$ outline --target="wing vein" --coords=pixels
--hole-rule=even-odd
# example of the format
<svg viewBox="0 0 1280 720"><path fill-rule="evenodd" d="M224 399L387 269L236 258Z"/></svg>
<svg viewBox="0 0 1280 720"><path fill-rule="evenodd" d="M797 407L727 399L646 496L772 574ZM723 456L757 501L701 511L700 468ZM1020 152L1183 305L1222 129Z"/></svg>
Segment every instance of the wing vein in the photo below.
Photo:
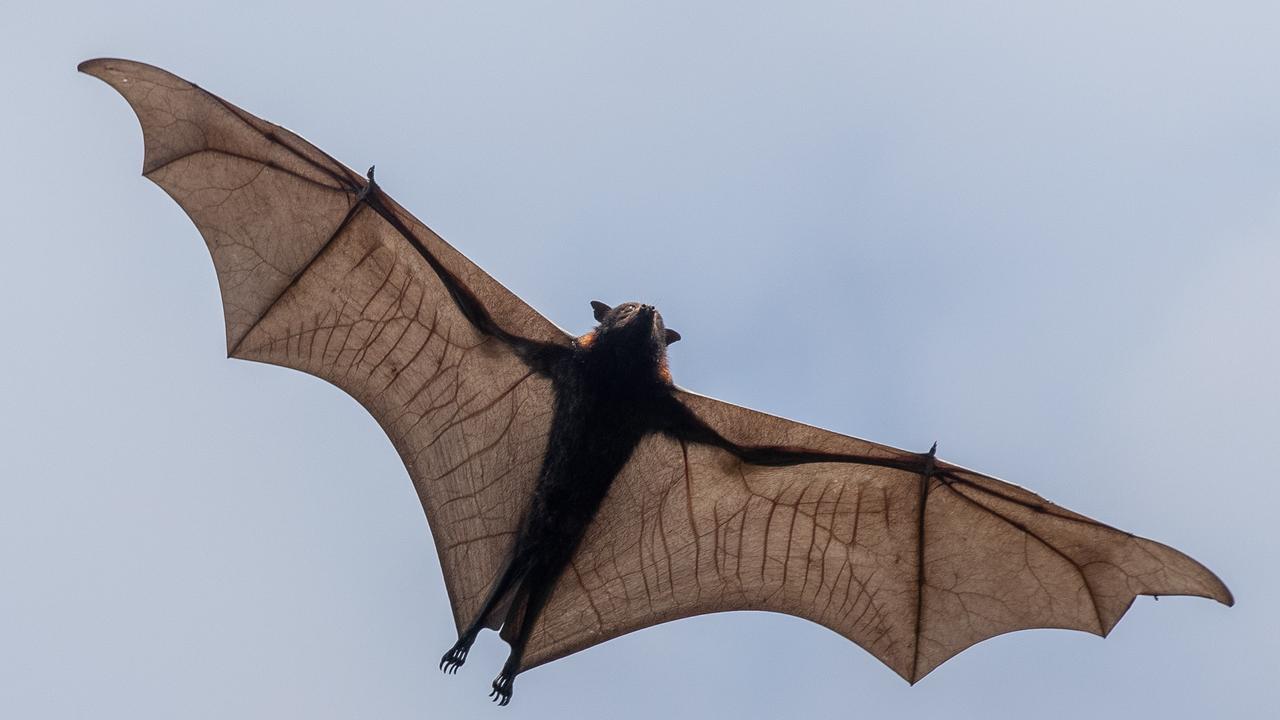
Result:
<svg viewBox="0 0 1280 720"><path fill-rule="evenodd" d="M956 489L949 482L941 484L958 497L962 498L976 507L987 512L1021 532L1031 537L1067 562L1076 572L1080 577L1087 595L1090 599L1095 618L1098 624L1098 634L1103 635L1107 631L1092 588L1081 566L1072 558L1055 546L1046 541L1038 534L1023 524L1009 518L997 510L978 502Z"/></svg>
<svg viewBox="0 0 1280 720"><path fill-rule="evenodd" d="M917 583L915 627L913 640L914 644L911 677L912 684L918 679L918 672L923 614L923 602L926 579L925 548L925 513L930 479L930 475L926 473L921 478L918 506L917 547Z"/></svg>
<svg viewBox="0 0 1280 720"><path fill-rule="evenodd" d="M272 162L219 148L202 148L181 154L145 171L143 175L150 179L151 175L162 170L179 161L203 154L214 154L239 159L251 163L261 165L304 182L309 183L330 190L350 193L358 190L358 186L341 184L337 186L331 186L292 170L284 168Z"/></svg>
<svg viewBox="0 0 1280 720"><path fill-rule="evenodd" d="M235 357L244 342L279 303L282 298L294 288L299 281L314 264L322 256L333 246L333 241L347 228L363 206L363 203L355 203L349 209L347 213L331 235L293 276L290 281L275 297L235 343L227 355Z"/></svg>
<svg viewBox="0 0 1280 720"><path fill-rule="evenodd" d="M343 178L338 176L331 167L325 167L285 141L287 137L265 132L254 124L246 117L247 113L234 105L217 96L207 92L193 84L198 90L215 101L249 128L273 144L284 148L305 163L342 184L343 180L351 181L350 177ZM350 173L342 164L312 144L312 148L335 166Z"/></svg>

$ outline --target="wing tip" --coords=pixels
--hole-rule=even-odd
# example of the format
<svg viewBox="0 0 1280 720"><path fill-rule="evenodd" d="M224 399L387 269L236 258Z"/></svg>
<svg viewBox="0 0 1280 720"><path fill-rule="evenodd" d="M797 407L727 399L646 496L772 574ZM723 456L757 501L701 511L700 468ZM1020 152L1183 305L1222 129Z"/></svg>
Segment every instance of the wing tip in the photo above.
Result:
<svg viewBox="0 0 1280 720"><path fill-rule="evenodd" d="M114 62L129 62L123 59L106 57L100 57L87 59L79 63L76 67L77 71L86 74L97 76L101 70L108 64Z"/></svg>
<svg viewBox="0 0 1280 720"><path fill-rule="evenodd" d="M1213 593L1208 597L1227 607L1233 607L1236 601L1234 595L1217 574L1205 568L1213 580L1216 585Z"/></svg>
<svg viewBox="0 0 1280 720"><path fill-rule="evenodd" d="M1196 562L1197 566L1207 575L1206 582L1206 591L1197 596L1213 600L1227 607L1233 607L1235 603L1234 595L1221 578L1202 564Z"/></svg>
<svg viewBox="0 0 1280 720"><path fill-rule="evenodd" d="M1224 606L1229 608L1234 606L1235 599L1232 593L1223 585L1219 591L1203 592L1171 592L1167 593L1155 592L1148 592L1138 593L1141 595L1158 599L1169 597L1190 597L1206 599L1215 601Z"/></svg>
<svg viewBox="0 0 1280 720"><path fill-rule="evenodd" d="M127 65L136 67L142 64L127 59L106 57L86 59L77 65L76 71L105 80L108 73L125 69L121 66Z"/></svg>
<svg viewBox="0 0 1280 720"><path fill-rule="evenodd" d="M83 60L76 66L77 71L100 79L123 93L134 78L147 82L177 82L187 86L192 84L164 69L145 63L128 59L108 57L101 57Z"/></svg>
<svg viewBox="0 0 1280 720"><path fill-rule="evenodd" d="M1213 600L1227 607L1233 607L1235 603L1234 595L1219 576L1202 563L1181 551L1159 543L1154 543L1173 552L1189 565L1187 574L1197 578L1199 587L1187 588L1183 591L1172 591L1168 595L1180 595L1198 597ZM1160 595L1164 593L1142 593Z"/></svg>

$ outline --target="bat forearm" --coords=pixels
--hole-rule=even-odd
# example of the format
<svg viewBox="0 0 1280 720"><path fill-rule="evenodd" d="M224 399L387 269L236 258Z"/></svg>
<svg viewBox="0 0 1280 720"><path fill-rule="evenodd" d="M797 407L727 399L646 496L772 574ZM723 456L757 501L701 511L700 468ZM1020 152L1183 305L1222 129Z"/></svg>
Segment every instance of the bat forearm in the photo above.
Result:
<svg viewBox="0 0 1280 720"><path fill-rule="evenodd" d="M936 443L927 453L915 453L903 452L900 456L890 457L856 454L825 452L786 446L760 446L739 444L727 438L708 425L682 404L675 400L670 411L671 415L666 426L668 433L683 441L709 445L726 451L748 464L770 467L779 467L818 463L843 463L890 468L933 477L938 471L935 455Z"/></svg>
<svg viewBox="0 0 1280 720"><path fill-rule="evenodd" d="M495 338L511 347L522 360L534 370L544 375L548 374L556 356L568 352L566 348L525 338L507 331L497 322L479 299L447 268L432 254L421 240L384 201L382 192L374 179L374 168L370 167L367 175L368 183L360 192L358 199L384 219L389 224L420 254L437 276L460 312L477 331L486 336Z"/></svg>
<svg viewBox="0 0 1280 720"><path fill-rule="evenodd" d="M933 475L936 471L936 464L932 453L921 453L917 454L905 453L902 457L890 458L865 455L817 452L803 449L778 446L742 446L725 440L723 447L745 462L756 465L776 467L816 463L846 463L891 468L924 475Z"/></svg>

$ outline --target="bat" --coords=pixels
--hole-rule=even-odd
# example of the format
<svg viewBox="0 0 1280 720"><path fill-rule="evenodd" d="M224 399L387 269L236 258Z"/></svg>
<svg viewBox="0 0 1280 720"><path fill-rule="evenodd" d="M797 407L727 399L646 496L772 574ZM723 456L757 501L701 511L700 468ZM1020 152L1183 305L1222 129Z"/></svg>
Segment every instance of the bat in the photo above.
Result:
<svg viewBox="0 0 1280 720"><path fill-rule="evenodd" d="M361 176L302 139L156 67L124 60L95 59L78 66L123 94L141 121L145 145L144 174L180 204L205 239L220 282L228 356L294 368L329 381L354 397L377 419L403 460L424 508L439 557L459 639L441 658L440 669L456 673L482 629L498 629L511 650L492 686L491 698L505 706L521 672L644 627L705 613L749 609L787 613L819 623L858 644L912 684L976 642L1014 630L1063 627L1106 636L1139 595L1190 595L1233 604L1231 592L1211 571L1179 551L1076 514L1016 485L940 460L935 448L916 453L838 434L699 395L674 385L667 363L668 346L681 338L650 304L591 302L596 327L578 337L561 330L477 267L389 197L369 172Z"/></svg>

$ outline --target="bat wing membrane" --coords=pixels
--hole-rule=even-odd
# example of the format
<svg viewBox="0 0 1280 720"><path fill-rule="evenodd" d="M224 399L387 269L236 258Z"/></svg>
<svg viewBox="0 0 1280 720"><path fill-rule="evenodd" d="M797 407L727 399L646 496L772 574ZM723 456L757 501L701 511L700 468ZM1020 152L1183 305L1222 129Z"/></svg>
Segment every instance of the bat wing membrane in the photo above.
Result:
<svg viewBox="0 0 1280 720"><path fill-rule="evenodd" d="M387 433L405 463L432 528L457 624L470 621L503 562L538 474L554 405L550 381L533 371L509 343L476 327L460 309L457 289L480 304L504 334L543 346L568 346L569 337L478 268L380 191L378 211L362 200L366 180L288 130L262 120L163 70L130 61L106 59L85 62L79 69L107 82L127 99L141 122L146 150L143 173L181 205L203 235L215 265L222 296L229 356L302 370L337 385L368 409ZM441 273L448 274L457 287L452 294Z"/></svg>
<svg viewBox="0 0 1280 720"><path fill-rule="evenodd" d="M646 438L612 489L575 558L558 585L530 644L526 664L531 667L631 631L678 618L729 610L772 610L813 620L852 640L913 683L965 648L996 635L1028 628L1069 628L1106 636L1137 595L1196 595L1232 604L1230 592L1208 569L1174 549L1107 526L1057 506L1017 486L942 462L932 476L888 467L842 462L812 462L774 466L750 465L725 449L664 434ZM799 449L795 452L861 456L894 463L920 462L921 455L853 438L679 390L678 400L720 435L741 446Z"/></svg>
<svg viewBox="0 0 1280 720"><path fill-rule="evenodd" d="M942 462L932 476L883 466L836 461L756 466L722 448L669 435L646 437L616 482L535 628L523 665L529 668L643 627L709 612L752 609L788 613L823 624L863 647L912 683L975 642L1014 630L1054 626L1106 635L1139 594L1204 596L1231 604L1231 594L1212 572L1178 551L1067 511L1017 486ZM459 628L472 618L502 564L537 476L550 426L553 402L550 381L533 371L510 344L480 329L463 313L440 272L446 273L482 306L504 335L550 346L567 347L569 338L384 195L379 213L361 200L366 180L288 130L262 120L164 71L139 63L107 59L85 62L80 69L109 83L128 100L141 121L146 149L143 173L175 198L197 225L214 260L223 299L228 355L298 369L329 381L349 393L375 416L403 458L429 519ZM677 399L711 429L739 446L802 449L801 453L863 456L903 464L920 456L678 390Z"/></svg>

